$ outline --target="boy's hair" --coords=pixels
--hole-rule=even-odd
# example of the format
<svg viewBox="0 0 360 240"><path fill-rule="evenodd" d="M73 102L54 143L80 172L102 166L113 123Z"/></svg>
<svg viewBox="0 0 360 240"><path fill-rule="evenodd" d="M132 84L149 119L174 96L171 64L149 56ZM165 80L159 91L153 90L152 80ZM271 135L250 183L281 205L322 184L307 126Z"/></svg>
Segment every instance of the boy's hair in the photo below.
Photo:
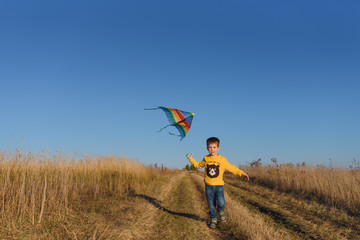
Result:
<svg viewBox="0 0 360 240"><path fill-rule="evenodd" d="M209 137L211 138L208 138L206 142L208 147L210 143L216 143L218 147L220 143L220 140L218 138L214 137Z"/></svg>

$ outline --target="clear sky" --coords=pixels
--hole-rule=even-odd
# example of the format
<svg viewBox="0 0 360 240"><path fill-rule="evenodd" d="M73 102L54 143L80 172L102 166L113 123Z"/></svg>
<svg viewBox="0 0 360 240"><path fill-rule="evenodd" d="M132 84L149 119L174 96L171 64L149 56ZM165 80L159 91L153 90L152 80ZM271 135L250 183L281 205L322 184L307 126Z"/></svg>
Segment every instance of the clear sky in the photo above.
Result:
<svg viewBox="0 0 360 240"><path fill-rule="evenodd" d="M208 137L215 136L221 138L220 153L235 165L243 165L259 158L266 164L275 156L281 164L304 162L313 165L321 164L329 166L330 158L334 166L348 167L354 158L360 160L360 2L355 0L343 1L270 1L266 0L194 1L24 1L2 0L0 4L0 150L20 148L34 152L45 149L81 154L114 154L136 159L145 164L161 164L173 168L183 168L188 162L184 155L191 151L198 162L207 154L205 142ZM154 106L165 106L196 113L192 127L183 141L165 132L155 133L162 127L169 124L163 111L143 111ZM167 128L176 134L176 128Z"/></svg>

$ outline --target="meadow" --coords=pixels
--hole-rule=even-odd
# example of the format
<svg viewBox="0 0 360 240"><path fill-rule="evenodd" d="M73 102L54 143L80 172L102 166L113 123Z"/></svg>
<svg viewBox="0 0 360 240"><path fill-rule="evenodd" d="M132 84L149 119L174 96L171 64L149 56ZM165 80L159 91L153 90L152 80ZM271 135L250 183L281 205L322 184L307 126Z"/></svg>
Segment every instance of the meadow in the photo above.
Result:
<svg viewBox="0 0 360 240"><path fill-rule="evenodd" d="M0 239L360 239L360 171L298 165L247 166L243 168L251 178L249 182L237 176L225 174L225 191L229 221L214 230L207 228L208 216L204 191L203 172L199 171L174 170L152 166L145 166L137 161L115 156L79 156L73 154L42 152L34 154L18 150L0 152Z"/></svg>
<svg viewBox="0 0 360 240"><path fill-rule="evenodd" d="M329 168L318 166L307 166L304 164L298 164L297 166L290 164L286 164L284 165L270 166L245 167L246 171L250 174L257 183L282 192L293 193L311 200L318 201L328 205L340 208L344 208L355 214L360 214L360 170L353 170L337 168Z"/></svg>
<svg viewBox="0 0 360 240"><path fill-rule="evenodd" d="M0 152L0 197L1 227L0 234L1 238L22 237L37 238L41 237L46 238L50 236L57 238L62 238L62 232L66 230L66 225L77 224L71 221L72 216L77 214L82 205L102 199L117 198L121 199L130 192L138 190L145 185L149 185L161 176L164 171L156 168L146 167L138 162L114 156L80 156L61 153L52 154L46 151L37 154L25 153L18 150L14 152Z"/></svg>

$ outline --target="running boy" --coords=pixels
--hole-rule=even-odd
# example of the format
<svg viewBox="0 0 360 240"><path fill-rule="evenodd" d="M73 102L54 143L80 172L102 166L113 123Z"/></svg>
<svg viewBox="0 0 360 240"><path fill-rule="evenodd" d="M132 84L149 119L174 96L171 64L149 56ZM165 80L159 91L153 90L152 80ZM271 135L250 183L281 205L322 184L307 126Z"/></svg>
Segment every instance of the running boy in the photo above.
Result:
<svg viewBox="0 0 360 240"><path fill-rule="evenodd" d="M224 185L223 176L225 169L229 170L232 173L241 176L245 176L249 181L249 176L244 172L228 162L226 158L218 154L220 141L217 137L212 137L207 139L207 148L209 155L205 156L200 163L196 161L192 158L192 154L188 154L187 157L192 164L197 168L203 168L205 165L205 188L208 205L209 209L210 221L210 228L216 228L217 222L216 204L219 213L220 221L222 222L226 222L226 216L224 211L225 207L225 203L223 185Z"/></svg>

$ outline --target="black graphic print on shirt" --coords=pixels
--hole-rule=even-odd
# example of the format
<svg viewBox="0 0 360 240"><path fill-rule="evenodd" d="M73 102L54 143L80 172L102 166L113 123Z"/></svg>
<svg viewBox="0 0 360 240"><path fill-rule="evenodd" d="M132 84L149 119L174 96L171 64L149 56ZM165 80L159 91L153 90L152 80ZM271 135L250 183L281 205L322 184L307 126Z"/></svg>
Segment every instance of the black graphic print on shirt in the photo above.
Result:
<svg viewBox="0 0 360 240"><path fill-rule="evenodd" d="M215 178L219 176L219 165L208 165L206 170L207 176L211 178Z"/></svg>

